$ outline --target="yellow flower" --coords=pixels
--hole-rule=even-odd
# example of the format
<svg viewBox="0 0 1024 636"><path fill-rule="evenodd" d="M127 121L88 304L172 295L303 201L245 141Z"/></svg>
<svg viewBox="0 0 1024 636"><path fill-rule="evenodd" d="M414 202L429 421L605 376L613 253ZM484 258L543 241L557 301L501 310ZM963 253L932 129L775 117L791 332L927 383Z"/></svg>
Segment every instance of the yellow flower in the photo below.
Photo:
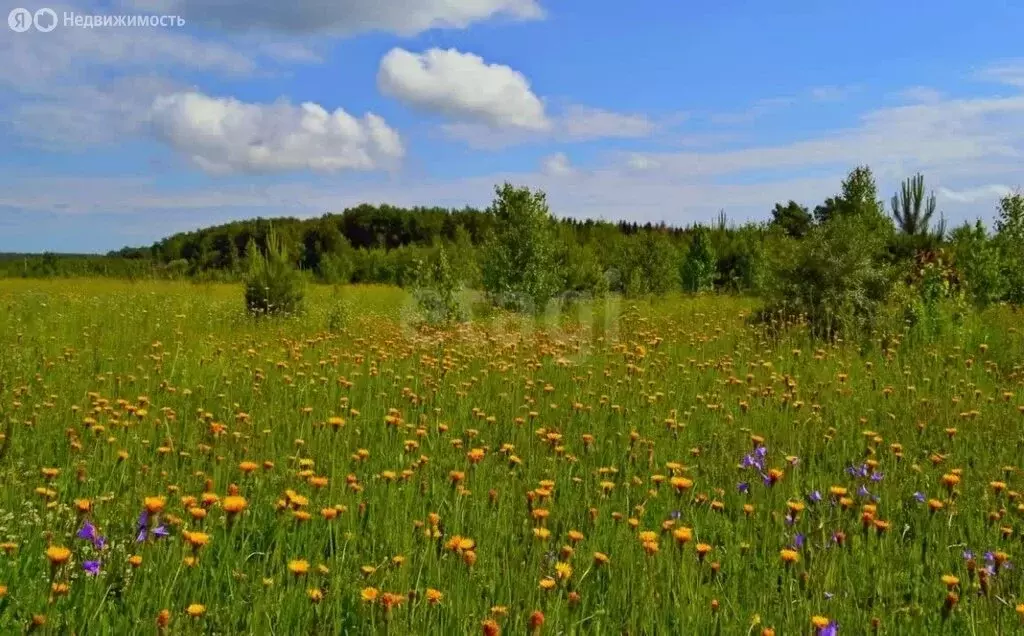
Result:
<svg viewBox="0 0 1024 636"><path fill-rule="evenodd" d="M546 577L541 580L539 585L541 589L545 590L549 590L555 587L556 583L555 579L550 577Z"/></svg>
<svg viewBox="0 0 1024 636"><path fill-rule="evenodd" d="M291 560L288 564L288 570L293 574L297 576L301 576L308 573L310 565L308 561L304 560Z"/></svg>
<svg viewBox="0 0 1024 636"><path fill-rule="evenodd" d="M46 555L52 565L61 565L67 562L71 556L71 551L65 547L57 546L50 546L46 551Z"/></svg>
<svg viewBox="0 0 1024 636"><path fill-rule="evenodd" d="M823 629L829 625L830 621L827 617L820 616L816 615L811 618L811 622L815 629Z"/></svg>
<svg viewBox="0 0 1024 636"><path fill-rule="evenodd" d="M949 588L953 588L959 585L960 581L959 578L951 574L946 574L941 577L942 582Z"/></svg>
<svg viewBox="0 0 1024 636"><path fill-rule="evenodd" d="M569 563L565 562L558 562L555 566L556 573L558 580L565 580L571 577L573 571L572 567Z"/></svg>
<svg viewBox="0 0 1024 636"><path fill-rule="evenodd" d="M360 597L365 602L372 602L376 600L379 593L377 589L373 587L366 587L361 590Z"/></svg>
<svg viewBox="0 0 1024 636"><path fill-rule="evenodd" d="M205 614L206 610L205 605L194 603L189 605L186 609L187 615L193 618L198 618Z"/></svg>
<svg viewBox="0 0 1024 636"><path fill-rule="evenodd" d="M434 605L440 603L443 598L443 593L436 589L432 588L427 588L425 595L428 603Z"/></svg>
<svg viewBox="0 0 1024 636"><path fill-rule="evenodd" d="M800 559L799 553L797 551L790 549L784 549L780 551L780 557L785 564L790 564L798 562Z"/></svg>

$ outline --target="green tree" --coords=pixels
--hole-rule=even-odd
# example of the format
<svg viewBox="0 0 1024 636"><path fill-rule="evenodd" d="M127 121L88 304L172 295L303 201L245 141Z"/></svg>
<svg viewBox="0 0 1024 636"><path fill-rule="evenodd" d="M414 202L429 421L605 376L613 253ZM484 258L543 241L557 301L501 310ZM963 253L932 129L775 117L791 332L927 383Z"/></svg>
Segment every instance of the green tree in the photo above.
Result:
<svg viewBox="0 0 1024 636"><path fill-rule="evenodd" d="M806 235L813 225L814 219L806 207L800 205L791 199L785 207L781 203L777 203L772 211L772 224L780 228L793 238L801 238Z"/></svg>
<svg viewBox="0 0 1024 636"><path fill-rule="evenodd" d="M494 220L493 233L487 243L483 268L483 286L493 303L509 309L539 313L545 310L549 301L562 287L562 275L558 268L554 223L543 192L506 184L495 188L496 196L488 211Z"/></svg>
<svg viewBox="0 0 1024 636"><path fill-rule="evenodd" d="M717 268L717 257L708 230L702 227L698 227L689 246L686 257L682 266L682 274L683 288L690 292L699 292L713 289L715 276Z"/></svg>
<svg viewBox="0 0 1024 636"><path fill-rule="evenodd" d="M929 225L936 209L936 196L932 193L925 197L924 177L920 173L907 179L902 184L900 191L892 197L891 202L892 214L900 231L906 235L915 236L921 236L929 234Z"/></svg>
<svg viewBox="0 0 1024 636"><path fill-rule="evenodd" d="M950 242L955 265L962 278L961 283L976 306L983 307L1002 298L1004 291L1004 282L1002 278L999 248L987 233L983 223L979 220L972 226L966 223L952 232Z"/></svg>
<svg viewBox="0 0 1024 636"><path fill-rule="evenodd" d="M887 262L887 247L893 232L893 226L878 198L870 168L858 166L843 182L841 196L826 202L831 213L801 240L786 239L770 251L769 276L766 282L766 316L781 315L788 319L801 317L807 320L814 335L826 338L838 336L868 336L893 287L892 271Z"/></svg>
<svg viewBox="0 0 1024 636"><path fill-rule="evenodd" d="M287 251L276 231L271 229L267 236L267 249L264 255L252 239L247 249L247 269L244 281L246 308L255 315L292 314L300 311L304 295L304 286L301 273L289 262Z"/></svg>
<svg viewBox="0 0 1024 636"><path fill-rule="evenodd" d="M1009 193L1000 200L999 215L996 222L996 232L995 241L1000 254L1002 276L1006 286L1005 299L1016 306L1024 306L1024 192Z"/></svg>

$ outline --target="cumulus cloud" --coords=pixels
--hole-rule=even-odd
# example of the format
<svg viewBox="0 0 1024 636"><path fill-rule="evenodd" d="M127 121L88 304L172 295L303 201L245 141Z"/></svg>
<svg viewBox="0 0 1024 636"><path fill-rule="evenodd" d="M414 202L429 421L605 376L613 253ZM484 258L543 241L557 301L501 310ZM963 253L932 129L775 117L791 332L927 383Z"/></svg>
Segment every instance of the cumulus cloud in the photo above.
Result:
<svg viewBox="0 0 1024 636"><path fill-rule="evenodd" d="M505 65L487 63L479 56L454 49L431 49L419 54L395 47L380 62L377 80L381 91L415 108L453 118L477 121L496 128L516 128L526 130L544 130L550 126L543 103L533 92L528 81L523 74Z"/></svg>
<svg viewBox="0 0 1024 636"><path fill-rule="evenodd" d="M506 65L489 63L477 55L452 49L429 49L421 54L395 47L381 59L377 80L381 92L420 110L440 115L450 120L440 127L450 137L461 140L476 149L496 149L515 144L548 140L575 142L606 138L642 138L651 136L660 126L649 117L639 113L622 113L572 103L555 114L548 113L543 99L537 96L522 73Z"/></svg>
<svg viewBox="0 0 1024 636"><path fill-rule="evenodd" d="M543 158L541 162L541 169L544 174L555 176L566 176L574 173L574 170L566 154L561 151Z"/></svg>
<svg viewBox="0 0 1024 636"><path fill-rule="evenodd" d="M405 154L399 134L372 112L358 119L339 108L330 113L320 105L309 102L296 106L284 101L271 104L244 103L235 99L211 97L197 92L185 92L159 97L153 103L151 115L152 128L161 138L204 170L213 173L259 173L307 170L322 172L381 169L393 164Z"/></svg>
<svg viewBox="0 0 1024 636"><path fill-rule="evenodd" d="M288 3L277 0L131 0L136 8L157 13L183 15L189 20L228 30L274 30L297 33L313 32L342 35L373 31L383 31L405 36L411 36L432 28L464 28L474 23L501 16L517 20L537 19L543 16L543 10L536 0L292 0Z"/></svg>

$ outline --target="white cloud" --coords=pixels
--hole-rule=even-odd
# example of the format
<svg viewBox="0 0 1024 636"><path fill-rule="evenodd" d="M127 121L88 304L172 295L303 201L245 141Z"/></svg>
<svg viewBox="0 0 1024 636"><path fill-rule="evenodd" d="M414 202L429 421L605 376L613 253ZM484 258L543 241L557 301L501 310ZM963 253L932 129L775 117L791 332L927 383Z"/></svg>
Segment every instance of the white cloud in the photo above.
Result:
<svg viewBox="0 0 1024 636"><path fill-rule="evenodd" d="M863 115L859 126L813 138L780 145L753 147L716 152L646 153L642 156L658 162L664 170L693 177L719 176L756 170L776 170L834 166L851 167L859 163L869 163L877 174L898 173L912 170L950 169L967 162L979 170L982 163L1017 160L1024 155L1024 95L1012 97L950 100L933 104L919 104L879 109ZM630 154L624 160L635 162Z"/></svg>
<svg viewBox="0 0 1024 636"><path fill-rule="evenodd" d="M559 152L542 158L541 169L544 174L555 176L566 176L574 173L575 171L565 153Z"/></svg>
<svg viewBox="0 0 1024 636"><path fill-rule="evenodd" d="M640 138L650 136L656 129L656 125L647 116L639 114L626 114L582 106L570 106L561 118L559 127L569 139L581 140L601 138Z"/></svg>
<svg viewBox="0 0 1024 636"><path fill-rule="evenodd" d="M536 0L294 0L287 2L275 0L132 0L135 7L156 13L182 15L191 22L198 22L226 30L275 30L297 33L316 32L343 35L372 31L383 31L405 36L411 36L432 28L464 28L474 23L501 16L521 20L542 18L544 12Z"/></svg>
<svg viewBox="0 0 1024 636"><path fill-rule="evenodd" d="M194 92L157 97L152 106L152 122L155 132L175 149L187 156L203 170L213 173L247 172L260 173L300 170L331 172L346 170L371 170L392 166L405 153L400 138L379 116L369 113L359 120L340 108L330 112L315 103L304 103L297 107L283 100L273 104L251 104L228 98L217 98Z"/></svg>
<svg viewBox="0 0 1024 636"><path fill-rule="evenodd" d="M1024 88L1024 58L1013 60L1007 60L990 66L986 68L979 74L980 78L1012 86Z"/></svg>
<svg viewBox="0 0 1024 636"><path fill-rule="evenodd" d="M631 170L636 171L644 171L653 170L659 168L660 164L656 159L637 153L630 153L626 160L626 167Z"/></svg>
<svg viewBox="0 0 1024 636"><path fill-rule="evenodd" d="M1012 192L1013 188L1005 185L993 184L965 189L959 191L943 187L938 188L938 193L940 197L954 202L963 203L974 203L981 200L991 200L1001 198Z"/></svg>
<svg viewBox="0 0 1024 636"><path fill-rule="evenodd" d="M527 130L546 130L550 125L543 103L532 91L525 76L506 65L489 64L477 55L460 52L454 49L430 49L418 55L400 48L394 48L381 59L377 81L381 91L416 108L454 118L479 122L495 128L515 128Z"/></svg>

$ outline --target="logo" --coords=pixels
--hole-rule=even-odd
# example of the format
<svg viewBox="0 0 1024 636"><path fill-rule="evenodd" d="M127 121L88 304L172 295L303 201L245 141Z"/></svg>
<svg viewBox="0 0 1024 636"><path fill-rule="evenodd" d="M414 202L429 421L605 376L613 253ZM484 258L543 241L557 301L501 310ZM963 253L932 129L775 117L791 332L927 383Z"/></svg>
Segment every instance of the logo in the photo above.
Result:
<svg viewBox="0 0 1024 636"><path fill-rule="evenodd" d="M28 30L33 24L33 15L29 10L22 8L16 8L10 11L8 18L8 24L10 29L16 32L22 33Z"/></svg>
<svg viewBox="0 0 1024 636"><path fill-rule="evenodd" d="M57 16L55 11L49 8L43 8L36 11L33 17L33 21L36 29L41 32L46 33L54 30L57 25Z"/></svg>
<svg viewBox="0 0 1024 636"><path fill-rule="evenodd" d="M53 31L59 22L55 11L49 8L42 8L33 13L27 9L23 8L15 8L9 13L8 20L9 29L19 33L24 33L34 26L36 30L43 33L47 33Z"/></svg>

